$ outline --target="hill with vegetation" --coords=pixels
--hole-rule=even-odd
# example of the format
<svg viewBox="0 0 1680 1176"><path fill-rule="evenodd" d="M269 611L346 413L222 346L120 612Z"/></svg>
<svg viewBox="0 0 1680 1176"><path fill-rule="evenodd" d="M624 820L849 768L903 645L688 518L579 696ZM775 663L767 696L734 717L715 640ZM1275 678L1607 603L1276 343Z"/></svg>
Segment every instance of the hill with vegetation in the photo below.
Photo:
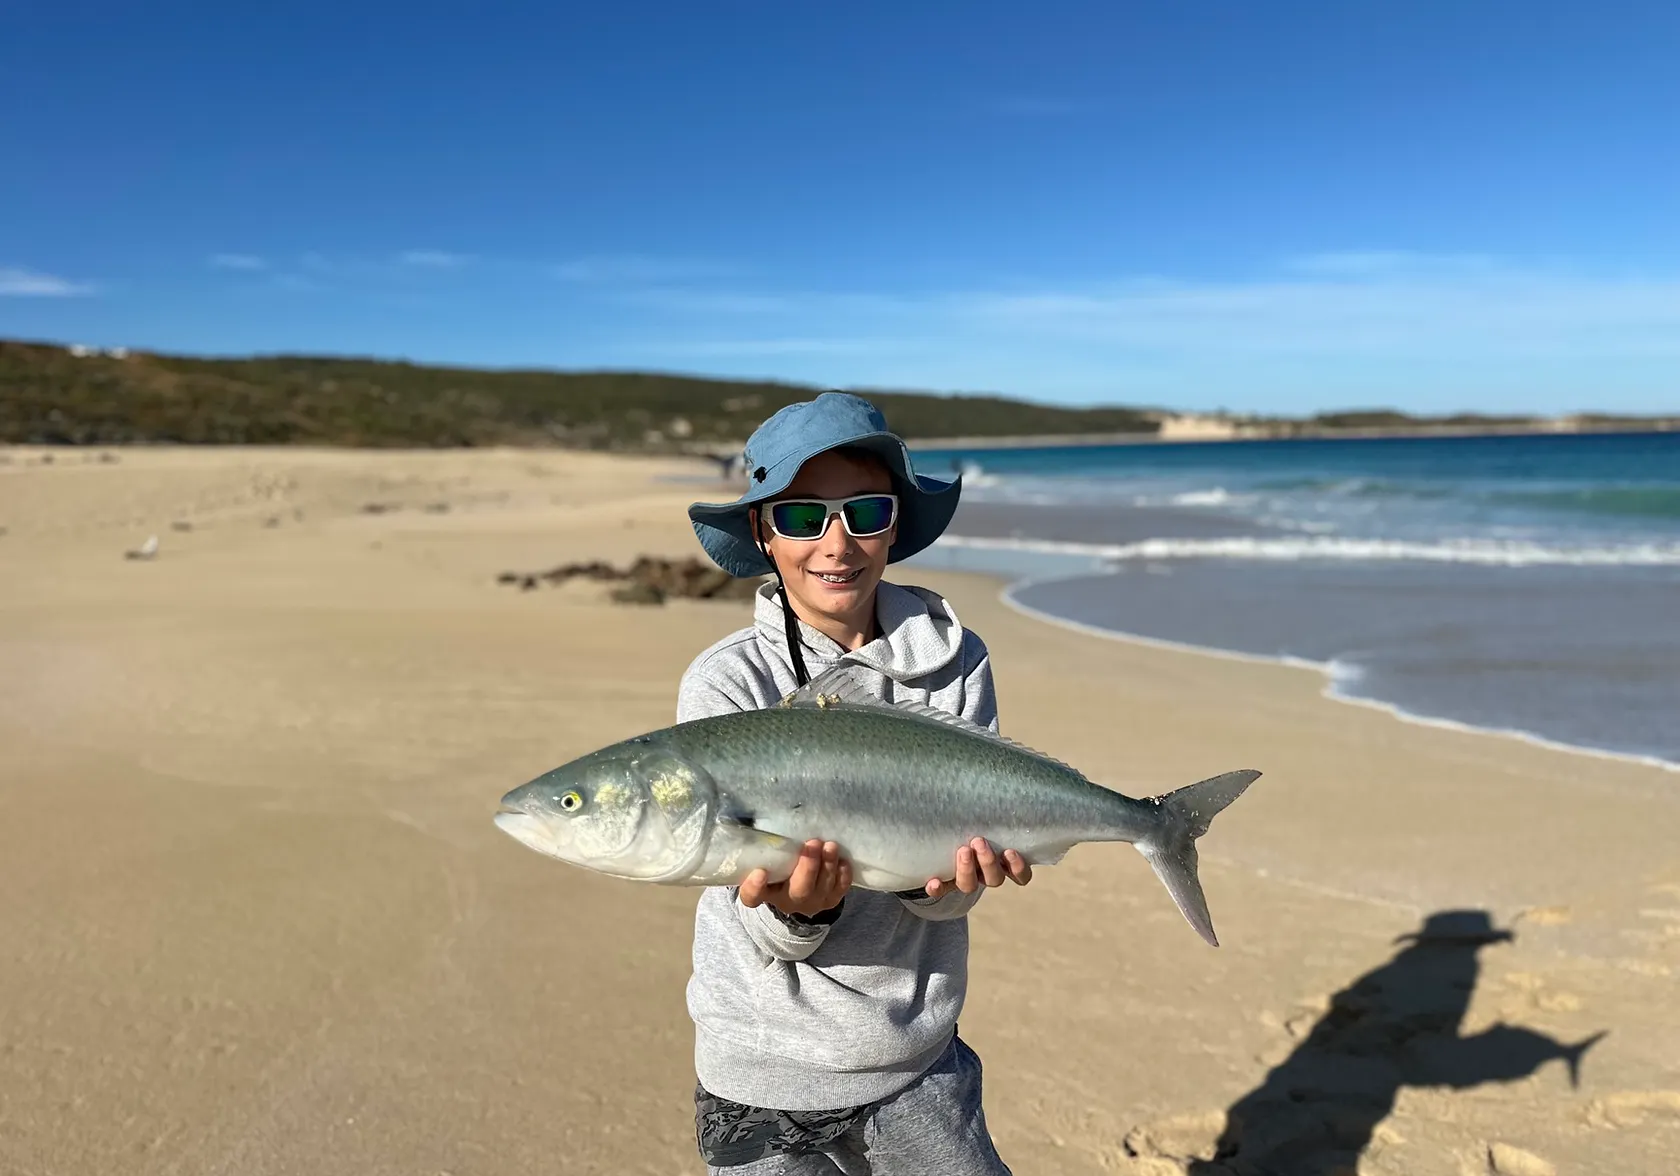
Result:
<svg viewBox="0 0 1680 1176"><path fill-rule="evenodd" d="M785 383L732 381L656 374L465 369L375 360L289 356L213 359L130 352L98 352L43 344L0 341L0 442L62 444L181 443L434 447L535 444L604 449L669 450L717 447L740 442L777 407L812 396L814 388ZM910 438L1039 434L1153 434L1160 415L1130 408L1063 408L997 397L867 392L900 433Z"/></svg>
<svg viewBox="0 0 1680 1176"><path fill-rule="evenodd" d="M803 385L626 372L476 369L365 359L278 355L246 358L204 358L0 340L0 444L297 444L374 447L457 447L508 444L662 452L734 449L768 415L788 403L809 398L817 389ZM864 390L902 435L913 441L960 439L967 444L1023 440L1228 439L1680 428L1680 418L1642 418L1589 414L1553 421L1533 417L1470 415L1417 417L1384 408L1329 412L1303 418L1174 413L1134 407L1063 407L995 396Z"/></svg>

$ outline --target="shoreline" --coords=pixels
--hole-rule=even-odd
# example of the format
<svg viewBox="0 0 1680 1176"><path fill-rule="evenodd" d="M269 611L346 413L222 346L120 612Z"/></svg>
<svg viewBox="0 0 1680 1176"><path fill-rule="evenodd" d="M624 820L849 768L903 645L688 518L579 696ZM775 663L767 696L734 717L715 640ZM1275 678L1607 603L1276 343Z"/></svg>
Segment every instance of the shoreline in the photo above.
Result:
<svg viewBox="0 0 1680 1176"><path fill-rule="evenodd" d="M1060 574L1009 581L1007 576L996 576L1002 584L998 598L1014 611L1042 623L1129 644L1234 661L1314 671L1325 679L1320 695L1333 702L1375 710L1408 725L1511 740L1544 750L1652 768L1680 775L1680 763L1653 755L1568 743L1526 730L1482 726L1446 717L1419 714L1383 700L1350 695L1338 689L1337 664L1289 655L1271 656L1132 633L1067 618L1022 603L1015 595L1016 591L1069 578Z"/></svg>

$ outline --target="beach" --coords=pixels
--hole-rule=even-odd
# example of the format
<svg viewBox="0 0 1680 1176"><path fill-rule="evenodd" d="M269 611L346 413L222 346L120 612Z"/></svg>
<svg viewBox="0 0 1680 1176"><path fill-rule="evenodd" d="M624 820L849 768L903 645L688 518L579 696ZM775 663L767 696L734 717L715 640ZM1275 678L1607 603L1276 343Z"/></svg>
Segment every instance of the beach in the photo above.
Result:
<svg viewBox="0 0 1680 1176"><path fill-rule="evenodd" d="M615 605L597 583L524 590L497 577L576 561L698 554L683 506L735 495L703 463L514 449L434 451L17 447L0 453L0 1173L678 1174L703 1172L693 1145L691 1031L683 1002L695 892L618 882L539 857L496 831L489 818L505 790L592 748L671 722L679 676L696 653L748 619L740 601ZM1015 1173L1218 1173L1204 1161L1244 1123L1236 1158L1286 1172L1667 1174L1680 1169L1680 775L1638 762L1420 723L1329 697L1317 670L1129 641L1028 615L1003 600L1003 579L918 565L888 577L940 589L991 648L1003 732L1132 795L1154 794L1232 768L1266 773L1202 840L1202 878L1223 947L1209 950L1185 924L1141 857L1126 846L1082 845L1026 888L988 893L972 916L971 990L960 1030L984 1060L987 1118ZM155 559L124 559L156 534Z"/></svg>

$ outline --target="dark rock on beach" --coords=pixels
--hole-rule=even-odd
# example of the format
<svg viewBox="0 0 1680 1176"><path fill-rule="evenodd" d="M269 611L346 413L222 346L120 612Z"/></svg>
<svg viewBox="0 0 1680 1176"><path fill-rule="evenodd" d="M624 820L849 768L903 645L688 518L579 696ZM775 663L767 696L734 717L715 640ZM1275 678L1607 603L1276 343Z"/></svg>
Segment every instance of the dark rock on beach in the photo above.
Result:
<svg viewBox="0 0 1680 1176"><path fill-rule="evenodd" d="M507 571L497 577L497 583L518 585L523 591L533 590L545 582L554 586L576 578L619 585L609 594L615 602L633 604L662 604L667 598L749 600L761 582L756 578L739 579L693 556L681 561L643 555L622 570L600 559L563 565L543 572L531 573Z"/></svg>
<svg viewBox="0 0 1680 1176"><path fill-rule="evenodd" d="M650 583L633 580L609 592L610 597L615 603L642 605L661 605L665 602L666 594L660 587Z"/></svg>

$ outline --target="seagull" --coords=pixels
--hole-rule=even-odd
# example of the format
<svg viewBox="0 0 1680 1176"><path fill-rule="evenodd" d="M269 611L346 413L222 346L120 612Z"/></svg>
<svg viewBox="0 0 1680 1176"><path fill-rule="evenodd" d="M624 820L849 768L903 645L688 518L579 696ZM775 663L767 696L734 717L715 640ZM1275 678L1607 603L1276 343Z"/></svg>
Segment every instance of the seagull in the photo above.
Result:
<svg viewBox="0 0 1680 1176"><path fill-rule="evenodd" d="M149 560L155 558L159 548L159 541L158 536L153 534L138 549L125 552L125 558L136 560Z"/></svg>

